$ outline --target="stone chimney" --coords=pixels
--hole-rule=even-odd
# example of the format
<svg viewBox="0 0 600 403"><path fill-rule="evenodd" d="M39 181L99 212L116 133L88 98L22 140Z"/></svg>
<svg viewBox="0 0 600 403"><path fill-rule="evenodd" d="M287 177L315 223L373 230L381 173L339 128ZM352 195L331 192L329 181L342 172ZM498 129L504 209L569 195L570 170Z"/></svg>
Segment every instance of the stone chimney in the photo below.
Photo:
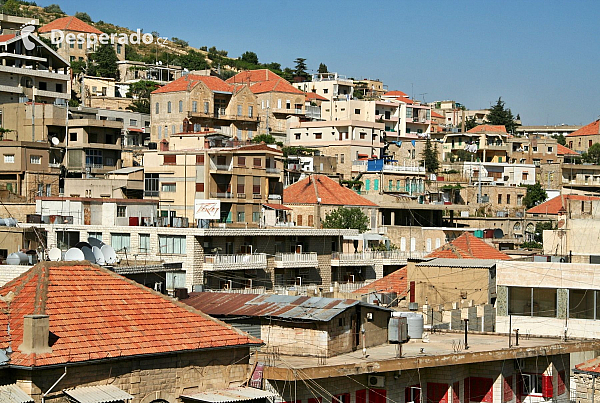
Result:
<svg viewBox="0 0 600 403"><path fill-rule="evenodd" d="M37 315L28 315L24 316L23 329L23 343L18 347L21 352L25 354L35 353L36 354L49 353L53 351L49 345L49 315Z"/></svg>

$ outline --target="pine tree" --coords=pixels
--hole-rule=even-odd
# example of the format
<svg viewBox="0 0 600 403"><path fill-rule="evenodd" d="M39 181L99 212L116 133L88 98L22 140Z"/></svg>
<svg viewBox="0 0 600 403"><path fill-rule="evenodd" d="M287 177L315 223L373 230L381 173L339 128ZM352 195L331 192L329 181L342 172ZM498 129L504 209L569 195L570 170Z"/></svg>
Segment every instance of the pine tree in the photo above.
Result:
<svg viewBox="0 0 600 403"><path fill-rule="evenodd" d="M500 96L496 104L490 108L490 112L486 115L485 123L493 125L504 125L508 133L514 133L516 129L517 125L514 117L510 109L505 109L505 104L502 100Z"/></svg>
<svg viewBox="0 0 600 403"><path fill-rule="evenodd" d="M425 147L422 153L422 157L425 165L426 171L429 173L434 173L438 171L439 165L437 147L433 147L430 139L426 139Z"/></svg>
<svg viewBox="0 0 600 403"><path fill-rule="evenodd" d="M324 63L320 63L318 70L318 73L328 73L328 68Z"/></svg>

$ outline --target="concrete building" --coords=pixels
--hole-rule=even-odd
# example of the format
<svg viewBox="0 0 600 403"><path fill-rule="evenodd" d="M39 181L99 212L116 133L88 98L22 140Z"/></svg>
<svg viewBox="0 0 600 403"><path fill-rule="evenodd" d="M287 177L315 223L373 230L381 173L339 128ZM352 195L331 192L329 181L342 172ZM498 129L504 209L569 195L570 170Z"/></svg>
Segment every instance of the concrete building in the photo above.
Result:
<svg viewBox="0 0 600 403"><path fill-rule="evenodd" d="M48 39L52 39L53 31L57 32L54 34L58 39L61 35L66 39L57 44L58 49L57 53L65 60L70 62L77 61L87 61L89 54L95 52L98 45L98 40L95 44L86 41L79 43L74 37L79 34L101 36L103 32L81 20L73 16L66 16L54 20L38 29L39 35ZM113 46L118 60L125 60L125 45L115 40ZM74 35L71 43L67 43L66 38L69 34Z"/></svg>
<svg viewBox="0 0 600 403"><path fill-rule="evenodd" d="M463 162L462 173L464 178L471 178L471 183L478 182L499 186L511 186L532 185L536 183L536 166L533 164L526 164L502 162Z"/></svg>
<svg viewBox="0 0 600 403"><path fill-rule="evenodd" d="M34 35L27 35L28 41L35 45L34 50L27 50L22 37L15 34L0 35L0 58L1 62L0 69L0 104L25 102L35 100L34 102L65 105L71 94L70 89L69 63L62 57Z"/></svg>
<svg viewBox="0 0 600 403"><path fill-rule="evenodd" d="M356 98L368 100L374 100L379 99L388 90L388 86L383 84L383 82L377 79L372 79L367 78L359 80L353 79L354 86L354 90L353 94Z"/></svg>
<svg viewBox="0 0 600 403"><path fill-rule="evenodd" d="M39 18L23 17L8 14L0 13L0 34L4 35L13 34L18 34L21 30L24 25L30 25L35 27L39 26Z"/></svg>
<svg viewBox="0 0 600 403"><path fill-rule="evenodd" d="M184 132L184 120L192 125L194 133L211 130L239 141L246 141L250 139L257 133L259 118L257 111L257 98L247 85L235 84L229 84L217 77L188 74L152 92L150 100L151 106L151 124L152 128L151 137L152 141L157 143L178 133Z"/></svg>
<svg viewBox="0 0 600 403"><path fill-rule="evenodd" d="M301 91L293 86L287 81L269 70L264 69L241 72L225 81L230 84L241 84L248 85L251 91L256 95L257 101L257 111L259 118L258 134L270 134L276 137L278 140L285 141L287 130L289 126L288 121L288 117L293 116L303 119L305 115L305 94Z"/></svg>
<svg viewBox="0 0 600 403"><path fill-rule="evenodd" d="M337 158L331 156L317 155L288 155L286 159L287 166L285 167L284 178L284 186L288 186L301 180L312 174L320 174L332 177L337 177Z"/></svg>
<svg viewBox="0 0 600 403"><path fill-rule="evenodd" d="M183 70L182 66L157 64L151 64L138 61L120 60L117 64L119 72L119 79L121 83L132 83L141 80L147 80L156 82L162 85L166 84L179 78L183 75Z"/></svg>
<svg viewBox="0 0 600 403"><path fill-rule="evenodd" d="M44 262L30 269L27 274L0 288L1 295L11 295L10 302L1 301L2 309L9 314L2 315L1 326L13 330L0 339L1 352L9 352L3 360L0 372L7 381L1 389L4 395L9 387L12 402L16 399L37 403L52 400L68 400L80 403L86 402L131 401L150 403L183 401L183 396L194 396L202 392L222 393L228 389L245 390L237 387L252 375L252 366L249 361L250 348L260 346L262 342L198 311L103 268L83 262ZM254 397L273 395L256 390ZM175 383L177 373L185 374Z"/></svg>
<svg viewBox="0 0 600 403"><path fill-rule="evenodd" d="M98 198L121 199L129 198L134 199L142 199L144 196L144 167L128 167L108 172L104 177L86 178L65 178L63 194L68 197L85 197Z"/></svg>
<svg viewBox="0 0 600 403"><path fill-rule="evenodd" d="M566 135L566 144L568 148L579 153L587 152L587 151L594 143L600 143L600 119L599 119L573 132Z"/></svg>
<svg viewBox="0 0 600 403"><path fill-rule="evenodd" d="M549 125L527 126L517 126L515 132L516 136L524 136L537 135L545 137L553 137L557 136L561 134L565 136L569 134L574 132L583 126L562 124L560 125Z"/></svg>
<svg viewBox="0 0 600 403"><path fill-rule="evenodd" d="M512 163L533 164L539 167L541 163L551 164L552 163L562 163L562 155L559 154L558 143L554 138L531 134L529 137L514 137L507 139L507 146L509 153L508 159Z"/></svg>
<svg viewBox="0 0 600 403"><path fill-rule="evenodd" d="M7 226L4 218L0 226L0 234L3 243L0 246L0 265L4 265L5 265L7 256L14 252L23 251L35 251L39 248L43 248L39 234L32 228L24 228L11 226ZM0 266L2 272L4 268ZM37 261L37 257L34 253L35 257Z"/></svg>
<svg viewBox="0 0 600 403"><path fill-rule="evenodd" d="M280 295L265 295L219 294L203 292L190 294L190 298L181 301L205 313L263 340L267 351L275 351L279 354L290 356L332 357L347 353L388 343L388 323L392 309L348 299L340 299L316 297L312 298Z"/></svg>
<svg viewBox="0 0 600 403"><path fill-rule="evenodd" d="M354 87L355 85L353 80L349 79L344 76L337 73L318 73L313 75L311 81L292 83L293 86L306 93L312 92L330 100L328 101L353 99Z"/></svg>
<svg viewBox="0 0 600 403"><path fill-rule="evenodd" d="M357 189L361 195L394 194L421 195L425 192L425 181L427 178L424 166L419 166L419 162L414 160L407 163L405 159L401 164L398 160L384 159L370 159L364 160L353 161L352 169L354 180L359 180L363 183Z"/></svg>
<svg viewBox="0 0 600 403"><path fill-rule="evenodd" d="M445 133L443 140L443 152L442 157L444 161L454 161L458 156L458 150L465 151L468 145L475 146L474 151L473 161L492 162L507 162L508 154L507 141L508 135L504 126L496 126L484 124L471 129L465 133Z"/></svg>

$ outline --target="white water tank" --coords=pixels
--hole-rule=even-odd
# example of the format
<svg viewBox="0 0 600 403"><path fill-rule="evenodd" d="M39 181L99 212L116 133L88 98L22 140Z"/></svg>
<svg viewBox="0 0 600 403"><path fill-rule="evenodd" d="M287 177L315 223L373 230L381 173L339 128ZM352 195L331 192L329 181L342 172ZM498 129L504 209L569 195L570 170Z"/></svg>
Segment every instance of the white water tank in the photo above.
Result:
<svg viewBox="0 0 600 403"><path fill-rule="evenodd" d="M28 255L22 252L16 252L9 254L6 259L6 264L11 265L25 265L29 264L29 259Z"/></svg>
<svg viewBox="0 0 600 403"><path fill-rule="evenodd" d="M412 312L394 312L393 316L407 317L408 330L408 334L411 339L421 339L423 335L424 323L423 315L418 313Z"/></svg>

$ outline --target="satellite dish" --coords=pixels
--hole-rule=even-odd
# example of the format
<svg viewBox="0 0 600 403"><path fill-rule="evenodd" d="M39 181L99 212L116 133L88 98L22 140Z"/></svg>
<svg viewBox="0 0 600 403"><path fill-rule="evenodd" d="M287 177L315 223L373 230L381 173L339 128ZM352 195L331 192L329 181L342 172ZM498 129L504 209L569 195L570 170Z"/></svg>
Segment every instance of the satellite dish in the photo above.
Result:
<svg viewBox="0 0 600 403"><path fill-rule="evenodd" d="M89 247L87 248L91 249L91 245L87 242L83 241L81 241L74 245L75 248L82 249L82 247Z"/></svg>
<svg viewBox="0 0 600 403"><path fill-rule="evenodd" d="M85 260L89 261L91 263L96 263L96 257L92 249L94 247L88 246L82 246L80 248L83 253L85 257Z"/></svg>
<svg viewBox="0 0 600 403"><path fill-rule="evenodd" d="M60 141L57 137L53 137L51 138L51 142L54 146L58 146L60 142Z"/></svg>
<svg viewBox="0 0 600 403"><path fill-rule="evenodd" d="M92 250L93 254L95 257L95 263L99 265L104 265L105 263L105 259L103 254L101 251L101 249L96 246L92 246Z"/></svg>
<svg viewBox="0 0 600 403"><path fill-rule="evenodd" d="M108 245L104 245L101 247L101 251L104 256L105 263L108 264L113 264L118 262L118 259L116 254L112 246Z"/></svg>
<svg viewBox="0 0 600 403"><path fill-rule="evenodd" d="M49 249L48 256L50 260L51 261L60 261L62 258L62 253L60 249L56 248Z"/></svg>
<svg viewBox="0 0 600 403"><path fill-rule="evenodd" d="M81 261L85 260L85 256L81 249L75 248L74 247L67 250L67 251L64 257L65 262L66 261Z"/></svg>
<svg viewBox="0 0 600 403"><path fill-rule="evenodd" d="M98 238L89 237L87 241L88 241L89 245L97 247L99 249L105 244L100 240L96 239Z"/></svg>

